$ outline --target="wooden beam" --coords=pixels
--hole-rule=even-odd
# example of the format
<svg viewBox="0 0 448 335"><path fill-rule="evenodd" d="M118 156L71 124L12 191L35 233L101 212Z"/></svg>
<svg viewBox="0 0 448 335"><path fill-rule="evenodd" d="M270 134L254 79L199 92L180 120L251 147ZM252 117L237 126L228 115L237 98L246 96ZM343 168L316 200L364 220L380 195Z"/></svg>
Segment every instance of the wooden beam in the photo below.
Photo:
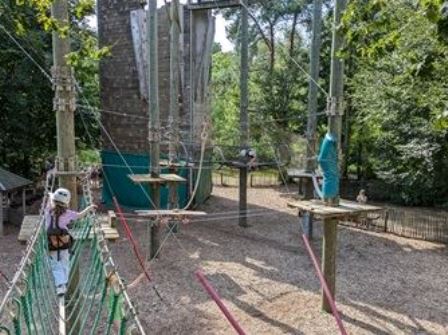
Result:
<svg viewBox="0 0 448 335"><path fill-rule="evenodd" d="M366 214L372 212L377 212L385 210L381 207L365 204L361 204L356 202L344 200L340 200L339 206L330 206L326 205L323 201L319 200L300 200L298 201L290 201L286 204L291 208L296 208L303 211L309 212L322 218L341 218L353 216L357 216L361 214Z"/></svg>
<svg viewBox="0 0 448 335"><path fill-rule="evenodd" d="M240 0L205 0L198 2L189 4L188 7L189 10L203 10L222 9L226 8L239 7L240 5ZM254 1L249 1L249 5L250 4Z"/></svg>
<svg viewBox="0 0 448 335"><path fill-rule="evenodd" d="M178 182L186 182L186 179L182 177L175 174L159 174L161 175L155 177L150 174L139 174L137 175L128 175L129 178L135 183L139 183L160 184Z"/></svg>
<svg viewBox="0 0 448 335"><path fill-rule="evenodd" d="M135 211L138 216L147 217L154 217L163 216L174 217L193 216L204 216L208 214L205 212L200 211L178 210L137 210Z"/></svg>

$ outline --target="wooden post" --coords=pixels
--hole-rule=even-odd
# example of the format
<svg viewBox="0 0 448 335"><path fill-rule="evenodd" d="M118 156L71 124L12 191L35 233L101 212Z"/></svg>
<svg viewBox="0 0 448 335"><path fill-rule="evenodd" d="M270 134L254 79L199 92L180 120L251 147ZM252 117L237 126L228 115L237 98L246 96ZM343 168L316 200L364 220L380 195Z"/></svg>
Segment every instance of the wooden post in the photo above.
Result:
<svg viewBox="0 0 448 335"><path fill-rule="evenodd" d="M24 187L22 190L22 212L24 218L26 214L26 190Z"/></svg>
<svg viewBox="0 0 448 335"><path fill-rule="evenodd" d="M337 57L337 53L341 50L343 42L343 33L338 29L340 25L342 14L345 8L346 0L336 0L334 12L333 36L331 56L330 101L329 99L328 122L328 132L334 136L337 140L338 151L340 151L341 128L341 124L343 109L343 77L344 73L343 60ZM324 219L324 233L322 253L322 271L326 280L333 297L335 296L335 282L336 260L337 228L338 219ZM322 309L327 312L331 312L330 306L324 294L322 294ZM335 198L330 199L330 203L337 206L339 203L339 194Z"/></svg>
<svg viewBox="0 0 448 335"><path fill-rule="evenodd" d="M171 129L169 148L169 163L175 162L177 158L176 155L176 150L179 139L179 105L178 101L179 77L179 36L180 32L179 29L180 25L179 14L179 5L178 0L173 0L170 5L170 18L171 16L170 25L170 99L169 118ZM173 209L178 207L178 200L176 183L169 183L169 209ZM174 168L170 168L170 173L176 173L178 169Z"/></svg>
<svg viewBox="0 0 448 335"><path fill-rule="evenodd" d="M337 138L338 151L340 151L341 145L341 131L343 108L343 92L344 88L343 84L344 68L344 61L336 55L341 51L343 44L343 35L339 28L343 11L344 11L346 4L346 0L336 0L334 16L332 49L331 52L331 68L329 101L328 120L328 131Z"/></svg>
<svg viewBox="0 0 448 335"><path fill-rule="evenodd" d="M4 219L3 202L3 193L4 192L0 191L0 236L4 236Z"/></svg>
<svg viewBox="0 0 448 335"><path fill-rule="evenodd" d="M75 163L76 159L75 144L74 114L76 107L76 101L74 79L71 67L67 64L66 57L70 52L70 32L67 32L67 36L60 36L59 31L53 31L52 35L53 49L53 65L52 69L53 83L55 94L53 106L56 113L57 133L57 150L58 154L57 171L76 171ZM67 0L55 0L52 4L51 11L52 17L61 24L69 26L69 5ZM77 208L78 204L77 198L76 175L65 175L60 178L60 185L68 189L71 194L71 200L70 204L71 208ZM67 292L68 301L77 299L75 291L79 284L79 263L70 269L72 273ZM79 333L79 322L73 323L73 320L67 320L67 330L75 334ZM75 306L67 306L68 310L66 315L78 315L77 311L72 308L80 308Z"/></svg>
<svg viewBox="0 0 448 335"><path fill-rule="evenodd" d="M74 116L76 105L76 98L74 80L72 69L67 63L66 57L70 52L70 46L69 33L64 37L60 36L58 31L54 31L52 35L53 43L53 63L52 72L55 94L53 106L56 113L57 133L57 150L58 154L57 171L75 171L76 152L75 151ZM61 24L65 25L69 25L68 0L55 0L52 4L52 17ZM71 194L71 208L77 208L78 204L77 197L76 176L72 175L65 175L60 177L60 185L68 189Z"/></svg>
<svg viewBox="0 0 448 335"><path fill-rule="evenodd" d="M240 38L241 40L241 61L240 84L240 132L240 136L241 148L248 149L249 142L248 109L248 73L249 69L248 58L248 17L247 0L241 0L242 4L241 9L242 18ZM247 184L248 170L246 166L240 168L239 185L239 225L242 227L248 227L246 214L247 212Z"/></svg>
<svg viewBox="0 0 448 335"><path fill-rule="evenodd" d="M314 159L316 155L316 142L317 108L318 88L317 83L319 76L319 59L321 44L321 26L322 0L314 0L313 5L312 44L310 54L310 73L308 99L308 110L307 135L306 172L314 172L316 168L316 160ZM314 187L311 179L307 177L305 185L305 199L311 199L314 195Z"/></svg>
<svg viewBox="0 0 448 335"><path fill-rule="evenodd" d="M148 52L149 58L148 62L149 76L149 108L148 139L150 147L150 172L152 177L157 178L160 174L160 120L158 90L158 35L157 0L149 0L148 4L147 19ZM158 221L154 221L151 227L150 256L151 260L156 255L160 245L160 229ZM160 208L160 183L154 183L149 185L151 186L151 199L156 210Z"/></svg>
<svg viewBox="0 0 448 335"><path fill-rule="evenodd" d="M313 5L312 42L310 54L310 74L308 98L308 111L307 134L306 172L313 173L316 169L316 149L317 145L316 141L317 111L318 88L317 83L319 76L319 63L321 43L321 32L322 0L314 0ZM306 178L304 191L305 199L310 199L314 198L314 186L311 178ZM313 218L311 215L308 222L307 229L305 233L309 239L312 239L313 225Z"/></svg>
<svg viewBox="0 0 448 335"><path fill-rule="evenodd" d="M337 245L337 231L338 219L324 219L323 225L324 233L322 249L322 270L323 274L333 298L335 294L336 265ZM327 312L331 314L331 306L322 289L322 309Z"/></svg>

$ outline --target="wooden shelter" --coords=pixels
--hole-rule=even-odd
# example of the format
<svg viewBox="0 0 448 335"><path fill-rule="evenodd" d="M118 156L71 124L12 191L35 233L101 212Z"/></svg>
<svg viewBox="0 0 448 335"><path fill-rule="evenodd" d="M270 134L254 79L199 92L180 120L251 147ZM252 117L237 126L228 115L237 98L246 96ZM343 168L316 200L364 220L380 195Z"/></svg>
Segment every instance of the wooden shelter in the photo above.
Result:
<svg viewBox="0 0 448 335"><path fill-rule="evenodd" d="M9 199L11 194L17 192L22 192L22 201L23 215L27 214L26 213L26 188L33 182L29 180L8 171L4 169L0 168L0 236L4 235L3 234L3 223L8 220L8 214L10 202Z"/></svg>

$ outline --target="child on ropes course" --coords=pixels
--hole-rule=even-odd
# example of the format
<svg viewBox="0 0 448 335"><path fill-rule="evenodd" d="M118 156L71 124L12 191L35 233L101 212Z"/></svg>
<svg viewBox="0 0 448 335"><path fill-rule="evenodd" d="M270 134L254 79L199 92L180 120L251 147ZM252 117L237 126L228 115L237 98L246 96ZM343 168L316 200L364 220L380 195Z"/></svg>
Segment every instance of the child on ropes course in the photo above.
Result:
<svg viewBox="0 0 448 335"><path fill-rule="evenodd" d="M249 148L247 149L242 149L240 152L240 158L245 162L248 167L249 171L254 171L256 168L256 162L257 158L256 151L257 150Z"/></svg>
<svg viewBox="0 0 448 335"><path fill-rule="evenodd" d="M50 264L55 282L57 296L66 294L66 287L68 282L69 270L69 251L73 241L72 237L69 233L68 227L70 223L84 217L97 207L95 205L91 205L86 208L82 212L78 212L68 209L70 203L71 195L69 190L63 188L59 188L54 193L50 194L50 201L44 212L47 234L50 260Z"/></svg>

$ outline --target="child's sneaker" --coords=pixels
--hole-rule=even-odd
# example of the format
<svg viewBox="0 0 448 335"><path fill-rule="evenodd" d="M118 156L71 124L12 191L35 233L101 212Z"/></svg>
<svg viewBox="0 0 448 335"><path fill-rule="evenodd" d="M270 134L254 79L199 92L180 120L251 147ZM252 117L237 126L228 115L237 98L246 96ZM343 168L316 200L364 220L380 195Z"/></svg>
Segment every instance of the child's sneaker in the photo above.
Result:
<svg viewBox="0 0 448 335"><path fill-rule="evenodd" d="M58 286L57 285L56 292L58 296L62 296L65 295L66 291L66 285L63 284Z"/></svg>

